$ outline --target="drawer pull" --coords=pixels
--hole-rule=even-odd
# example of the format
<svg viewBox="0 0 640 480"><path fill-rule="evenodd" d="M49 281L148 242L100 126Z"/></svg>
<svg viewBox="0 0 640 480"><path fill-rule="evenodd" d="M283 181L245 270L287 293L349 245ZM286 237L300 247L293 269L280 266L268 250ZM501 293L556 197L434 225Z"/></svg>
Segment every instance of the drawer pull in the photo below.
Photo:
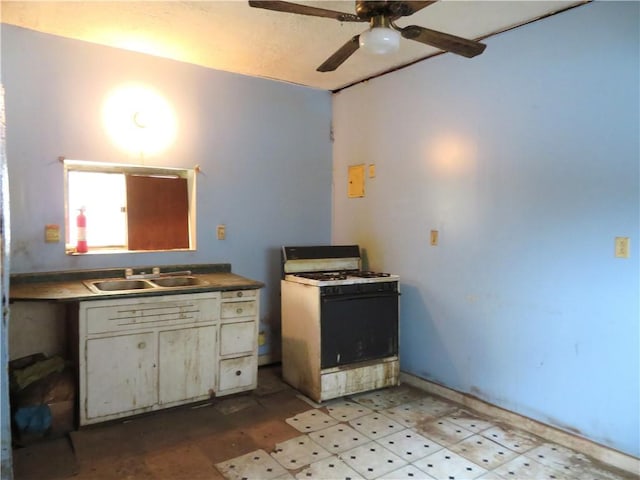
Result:
<svg viewBox="0 0 640 480"><path fill-rule="evenodd" d="M243 312L243 308L237 308L236 311L237 314L241 314Z"/></svg>
<svg viewBox="0 0 640 480"><path fill-rule="evenodd" d="M146 348L146 343L144 342L139 342L137 346L139 348L137 349L142 349Z"/></svg>
<svg viewBox="0 0 640 480"><path fill-rule="evenodd" d="M236 376L240 376L242 372L240 371L242 370L237 370L235 373Z"/></svg>
<svg viewBox="0 0 640 480"><path fill-rule="evenodd" d="M237 292L237 296L240 297L244 296L243 295L243 293L244 292L241 291Z"/></svg>

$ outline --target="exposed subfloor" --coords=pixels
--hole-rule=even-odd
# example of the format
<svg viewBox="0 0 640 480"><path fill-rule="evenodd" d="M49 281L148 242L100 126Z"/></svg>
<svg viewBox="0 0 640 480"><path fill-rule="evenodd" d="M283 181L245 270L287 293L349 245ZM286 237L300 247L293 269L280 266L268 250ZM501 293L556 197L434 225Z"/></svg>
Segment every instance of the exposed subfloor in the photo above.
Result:
<svg viewBox="0 0 640 480"><path fill-rule="evenodd" d="M15 480L41 480L71 478L78 480L145 479L161 480L235 479L477 479L577 479L633 479L638 477L602 464L579 452L573 451L464 408L457 404L406 385L356 395L316 405L281 381L279 365L259 368L259 389L247 394L218 399L196 407L185 407L81 429L61 438L14 449Z"/></svg>

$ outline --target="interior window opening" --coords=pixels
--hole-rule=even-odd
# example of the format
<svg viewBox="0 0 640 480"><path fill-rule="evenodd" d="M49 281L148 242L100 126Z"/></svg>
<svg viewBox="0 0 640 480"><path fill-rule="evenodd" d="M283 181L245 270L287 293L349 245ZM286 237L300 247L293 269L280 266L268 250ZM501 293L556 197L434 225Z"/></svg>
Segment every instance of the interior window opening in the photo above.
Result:
<svg viewBox="0 0 640 480"><path fill-rule="evenodd" d="M80 161L64 160L65 169L66 249L67 254L85 253L81 240L86 240L86 253L100 253L138 251L195 250L195 169L175 169L155 167L108 164ZM81 213L84 219L78 218Z"/></svg>

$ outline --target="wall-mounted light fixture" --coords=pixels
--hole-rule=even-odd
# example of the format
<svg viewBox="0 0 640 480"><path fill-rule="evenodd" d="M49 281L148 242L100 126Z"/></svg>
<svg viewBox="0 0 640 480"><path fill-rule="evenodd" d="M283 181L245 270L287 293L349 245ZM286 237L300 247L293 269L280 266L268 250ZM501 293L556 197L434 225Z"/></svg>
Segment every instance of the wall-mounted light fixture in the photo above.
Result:
<svg viewBox="0 0 640 480"><path fill-rule="evenodd" d="M163 151L174 142L177 130L177 124L174 112L169 103L157 91L142 85L126 85L113 90L107 97L103 106L103 124L112 141L121 148L132 154L153 155Z"/></svg>
<svg viewBox="0 0 640 480"><path fill-rule="evenodd" d="M149 120L147 117L146 112L142 111L137 111L139 112L134 112L133 117L133 121L137 127L142 128L147 128L149 125Z"/></svg>

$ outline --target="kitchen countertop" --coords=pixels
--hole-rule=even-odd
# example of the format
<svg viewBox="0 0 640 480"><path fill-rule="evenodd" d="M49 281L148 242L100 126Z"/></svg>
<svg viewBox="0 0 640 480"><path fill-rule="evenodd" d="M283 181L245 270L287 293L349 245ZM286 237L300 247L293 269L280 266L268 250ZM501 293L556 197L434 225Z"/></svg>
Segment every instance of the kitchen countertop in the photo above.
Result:
<svg viewBox="0 0 640 480"><path fill-rule="evenodd" d="M191 275L202 280L206 284L190 286L119 291L109 291L97 293L87 287L84 282L93 280L124 279L125 268L20 274L10 275L10 301L58 301L65 302L153 296L233 290L256 289L264 287L263 283L232 273L230 264L199 264L197 265L182 265L160 266L161 275L173 272L191 271ZM151 272L152 267L135 267L133 273Z"/></svg>

